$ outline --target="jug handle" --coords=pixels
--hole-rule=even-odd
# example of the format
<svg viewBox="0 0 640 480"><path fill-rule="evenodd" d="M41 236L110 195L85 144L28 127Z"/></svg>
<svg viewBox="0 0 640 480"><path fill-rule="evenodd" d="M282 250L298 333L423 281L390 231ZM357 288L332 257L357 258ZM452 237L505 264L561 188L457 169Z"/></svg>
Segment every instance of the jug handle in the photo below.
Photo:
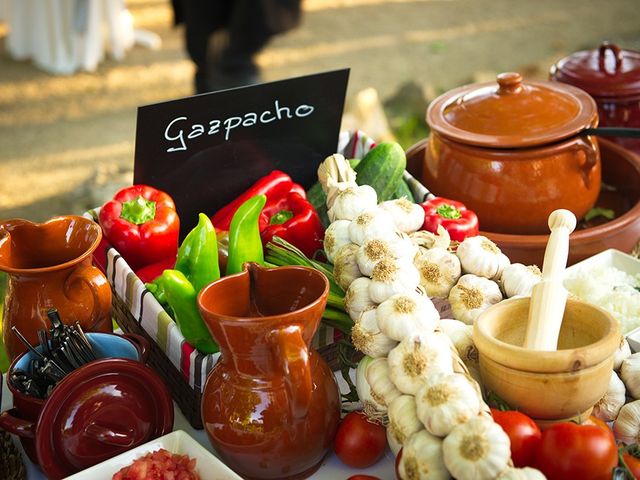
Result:
<svg viewBox="0 0 640 480"><path fill-rule="evenodd" d="M24 438L35 438L35 426L34 422L17 417L17 409L13 408L0 413L0 428L8 432Z"/></svg>
<svg viewBox="0 0 640 480"><path fill-rule="evenodd" d="M67 278L64 286L65 296L69 296L69 291L76 282L81 282L85 283L92 293L93 299L93 308L89 318L94 320L94 324L88 326L89 329L93 329L98 321L109 316L108 314L111 309L111 288L105 276L97 267L90 265L79 265Z"/></svg>
<svg viewBox="0 0 640 480"><path fill-rule="evenodd" d="M311 399L312 389L312 382L309 361L309 353L305 342L302 337L302 328L298 325L291 325L285 328L272 331L271 338L274 346L276 360L283 375L289 399L290 414L295 418L302 418L306 416Z"/></svg>
<svg viewBox="0 0 640 480"><path fill-rule="evenodd" d="M143 335L132 333L126 333L121 335L126 338L132 342L136 347L139 353L141 363L146 363L149 356L150 350L150 343Z"/></svg>
<svg viewBox="0 0 640 480"><path fill-rule="evenodd" d="M581 171L584 183L586 188L589 189L593 180L593 176L597 163L597 153L598 147L594 150L592 141L586 137L578 139L577 146L580 151L584 152L580 157L578 161L578 165Z"/></svg>
<svg viewBox="0 0 640 480"><path fill-rule="evenodd" d="M95 440L100 443L107 445L110 445L118 447L132 447L135 439L132 431L118 431L106 426L95 423L91 423L85 427L84 434L88 437Z"/></svg>

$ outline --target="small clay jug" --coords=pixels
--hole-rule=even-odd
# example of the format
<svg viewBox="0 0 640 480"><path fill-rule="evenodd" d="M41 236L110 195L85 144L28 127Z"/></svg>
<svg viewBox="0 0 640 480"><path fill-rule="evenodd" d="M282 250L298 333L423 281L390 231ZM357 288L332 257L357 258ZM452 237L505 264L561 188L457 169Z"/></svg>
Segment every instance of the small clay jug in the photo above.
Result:
<svg viewBox="0 0 640 480"><path fill-rule="evenodd" d="M322 273L310 268L296 266L267 269L249 262L242 273L223 278L203 288L198 297L200 312L212 335L220 346L221 358L209 374L202 398L202 418L210 441L225 463L245 478L258 479L295 479L308 477L319 467L334 438L339 420L340 400L336 380L326 363L310 345L313 336L318 328L329 290L328 280Z"/></svg>
<svg viewBox="0 0 640 480"><path fill-rule="evenodd" d="M0 270L9 274L3 313L3 340L9 356L12 360L27 349L11 329L15 325L31 344L38 344L37 330L50 328L46 310L57 308L63 323L79 322L84 331L94 331L111 332L111 288L104 274L97 268L91 265L92 255L103 235L99 224L80 216L60 216L43 223L34 223L20 218L0 222Z"/></svg>

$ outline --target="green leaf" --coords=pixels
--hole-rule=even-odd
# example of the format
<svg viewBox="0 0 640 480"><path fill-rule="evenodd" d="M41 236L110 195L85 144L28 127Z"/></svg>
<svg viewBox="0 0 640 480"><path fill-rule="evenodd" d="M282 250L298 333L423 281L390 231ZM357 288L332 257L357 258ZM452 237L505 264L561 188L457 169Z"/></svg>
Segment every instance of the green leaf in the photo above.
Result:
<svg viewBox="0 0 640 480"><path fill-rule="evenodd" d="M584 218L586 222L598 217L603 217L609 220L615 219L615 214L614 210L596 207L588 211Z"/></svg>

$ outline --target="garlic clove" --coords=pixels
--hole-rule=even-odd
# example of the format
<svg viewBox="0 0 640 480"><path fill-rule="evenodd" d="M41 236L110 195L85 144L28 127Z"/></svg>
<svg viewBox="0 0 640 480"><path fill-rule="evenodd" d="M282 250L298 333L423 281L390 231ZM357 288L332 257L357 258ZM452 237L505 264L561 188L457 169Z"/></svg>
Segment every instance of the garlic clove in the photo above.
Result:
<svg viewBox="0 0 640 480"><path fill-rule="evenodd" d="M439 314L433 303L428 297L417 292L408 292L393 295L379 305L376 311L378 326L383 333L394 340L401 341L406 337L415 332L433 332L439 324Z"/></svg>
<svg viewBox="0 0 640 480"><path fill-rule="evenodd" d="M398 471L400 478L410 480L418 479L433 480L443 480L451 478L443 460L443 445L442 440L430 434L424 430L420 430L409 437L404 445L402 455L399 462Z"/></svg>
<svg viewBox="0 0 640 480"><path fill-rule="evenodd" d="M456 283L461 275L461 266L460 261L456 255L441 248L432 248L423 252L416 258L415 265L420 274L420 284L425 290L430 297L447 298L451 289Z"/></svg>
<svg viewBox="0 0 640 480"><path fill-rule="evenodd" d="M468 367L479 368L479 353L473 341L473 326L457 320L447 319L441 319L438 326L451 340L456 349L460 358Z"/></svg>
<svg viewBox="0 0 640 480"><path fill-rule="evenodd" d="M397 260L389 258L384 258L377 263L372 271L371 282L369 289L369 294L372 300L376 303L381 303L396 294L414 291L419 285L419 273L412 263L404 259Z"/></svg>
<svg viewBox="0 0 640 480"><path fill-rule="evenodd" d="M622 362L632 354L629 344L625 337L622 334L620 337L620 343L618 348L614 354L614 361L613 368L616 372L621 368Z"/></svg>
<svg viewBox="0 0 640 480"><path fill-rule="evenodd" d="M477 317L490 306L501 301L503 297L497 284L491 280L471 274L466 274L459 278L457 283L451 290L448 299L452 309L455 318L468 324L473 324Z"/></svg>
<svg viewBox="0 0 640 480"><path fill-rule="evenodd" d="M340 248L335 257L333 273L336 281L341 288L346 291L350 285L354 280L363 276L358 266L356 259L356 253L360 247L352 243L350 243Z"/></svg>
<svg viewBox="0 0 640 480"><path fill-rule="evenodd" d="M355 382L357 394L360 401L363 405L363 409L367 414L371 412L387 412L387 406L379 403L375 400L371 394L371 389L366 378L366 371L370 364L374 359L368 356L364 356L360 361L356 369L356 382Z"/></svg>
<svg viewBox="0 0 640 480"><path fill-rule="evenodd" d="M373 358L384 357L399 343L388 337L382 333L378 327L376 316L376 309L364 311L361 315L355 322L352 328L351 340L354 346L357 350Z"/></svg>
<svg viewBox="0 0 640 480"><path fill-rule="evenodd" d="M325 232L325 236L323 241L324 251L329 262L333 263L338 252L342 247L351 243L349 235L349 226L351 222L348 220L338 220L331 223Z"/></svg>
<svg viewBox="0 0 640 480"><path fill-rule="evenodd" d="M375 402L387 408L393 401L402 394L396 387L390 377L390 369L386 358L376 358L370 362L365 371L365 377L370 387L370 393Z"/></svg>
<svg viewBox="0 0 640 480"><path fill-rule="evenodd" d="M330 221L345 220L352 221L363 212L377 207L377 193L370 185L356 186L349 186L340 190L336 193L335 197L326 199L328 205L331 199L333 202L328 210L328 216Z"/></svg>
<svg viewBox="0 0 640 480"><path fill-rule="evenodd" d="M613 428L614 433L617 440L626 444L631 444L640 442L640 400L635 400L624 405L621 409L614 423Z"/></svg>
<svg viewBox="0 0 640 480"><path fill-rule="evenodd" d="M419 230L422 226L424 222L424 209L419 205L404 197L399 199L391 200L380 203L379 207L389 213L393 219L396 228L402 232L411 233Z"/></svg>
<svg viewBox="0 0 640 480"><path fill-rule="evenodd" d="M494 479L507 468L511 455L509 438L500 426L487 417L481 416L475 416L466 422L456 426L443 441L443 455L445 465L454 478L461 480Z"/></svg>
<svg viewBox="0 0 640 480"><path fill-rule="evenodd" d="M546 480L547 477L540 471L534 468L530 467L525 467L523 468L508 468L497 477L497 480Z"/></svg>
<svg viewBox="0 0 640 480"><path fill-rule="evenodd" d="M401 448L409 437L414 433L424 429L423 425L417 416L416 404L415 397L411 395L401 395L392 401L388 408L388 413L387 438L392 450Z"/></svg>
<svg viewBox="0 0 640 480"><path fill-rule="evenodd" d="M393 222L393 218L386 211L382 210L377 207L373 207L363 211L353 219L349 227L350 240L358 245L363 245L367 240L378 239L393 240L397 235L395 226Z"/></svg>
<svg viewBox="0 0 640 480"><path fill-rule="evenodd" d="M626 391L624 383L622 381L614 371L611 372L611 377L607 391L603 397L596 404L593 409L592 415L606 422L614 421L618 415L620 410L624 404L626 399Z"/></svg>
<svg viewBox="0 0 640 480"><path fill-rule="evenodd" d="M524 296L530 296L534 285L540 282L542 278L542 274L540 270L536 265L526 266L520 263L514 263L504 267L500 279L505 295L509 298L517 295Z"/></svg>
<svg viewBox="0 0 640 480"><path fill-rule="evenodd" d="M628 356L628 357L622 361L620 371L620 376L630 396L637 400L640 399L640 352Z"/></svg>
<svg viewBox="0 0 640 480"><path fill-rule="evenodd" d="M468 237L463 240L458 247L456 254L460 260L463 272L472 274L489 279L499 279L503 270L510 262L508 258L501 251L494 242L483 236L479 236Z"/></svg>
<svg viewBox="0 0 640 480"><path fill-rule="evenodd" d="M369 294L369 288L372 281L366 277L361 277L354 280L346 291L344 301L345 310L354 322L360 317L363 312L376 307L377 303L373 302Z"/></svg>

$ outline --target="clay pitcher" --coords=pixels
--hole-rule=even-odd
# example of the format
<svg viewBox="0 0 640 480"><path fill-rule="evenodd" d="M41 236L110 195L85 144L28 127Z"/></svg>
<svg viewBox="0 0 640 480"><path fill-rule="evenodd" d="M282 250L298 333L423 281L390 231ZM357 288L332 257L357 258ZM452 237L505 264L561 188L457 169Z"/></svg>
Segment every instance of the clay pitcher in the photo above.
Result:
<svg viewBox="0 0 640 480"><path fill-rule="evenodd" d="M199 310L213 337L220 344L221 357L207 379L202 399L202 418L210 441L225 463L245 478L260 479L289 479L306 478L319 467L333 440L339 420L340 398L335 378L325 362L309 344L318 327L326 303L329 287L327 277L313 269L295 266L266 269L249 262L243 272L219 280L203 288L198 297Z"/></svg>
<svg viewBox="0 0 640 480"><path fill-rule="evenodd" d="M111 332L111 290L106 278L98 268L91 266L92 254L103 236L100 226L91 220L78 216L60 216L40 224L21 219L14 219L0 222L0 270L9 274L3 314L3 340L9 356L12 360L27 349L12 331L14 325L33 344L38 345L37 330L51 328L46 311L56 307L64 323L79 322L84 331Z"/></svg>

